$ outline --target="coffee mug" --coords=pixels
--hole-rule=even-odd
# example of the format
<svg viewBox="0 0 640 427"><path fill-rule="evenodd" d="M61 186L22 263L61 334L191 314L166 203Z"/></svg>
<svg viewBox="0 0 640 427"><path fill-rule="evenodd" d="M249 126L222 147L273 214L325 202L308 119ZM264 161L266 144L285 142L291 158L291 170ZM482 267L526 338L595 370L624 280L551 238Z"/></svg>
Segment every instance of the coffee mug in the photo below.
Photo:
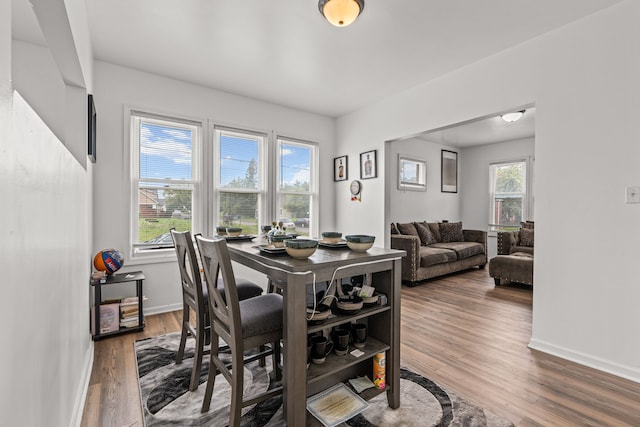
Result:
<svg viewBox="0 0 640 427"><path fill-rule="evenodd" d="M335 341L335 345L334 347L336 355L342 356L347 354L349 349L350 331L346 329L336 329L334 332Z"/></svg>
<svg viewBox="0 0 640 427"><path fill-rule="evenodd" d="M357 323L352 325L352 330L353 328L354 334L353 341L355 346L359 348L364 348L367 335L367 325L363 323Z"/></svg>
<svg viewBox="0 0 640 427"><path fill-rule="evenodd" d="M333 349L333 343L323 336L315 336L311 338L312 349L311 352L311 361L316 364L321 364L325 362L326 357Z"/></svg>

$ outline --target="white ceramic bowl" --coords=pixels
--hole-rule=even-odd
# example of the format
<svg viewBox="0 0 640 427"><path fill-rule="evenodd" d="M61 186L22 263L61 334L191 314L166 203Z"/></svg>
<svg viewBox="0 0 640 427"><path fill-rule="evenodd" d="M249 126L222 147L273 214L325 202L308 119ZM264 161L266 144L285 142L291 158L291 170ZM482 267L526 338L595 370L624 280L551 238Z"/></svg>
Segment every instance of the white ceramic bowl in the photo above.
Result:
<svg viewBox="0 0 640 427"><path fill-rule="evenodd" d="M233 227L229 227L226 229L227 235L235 237L240 236L241 232L242 232L242 228Z"/></svg>
<svg viewBox="0 0 640 427"><path fill-rule="evenodd" d="M316 311L313 310L313 305L307 306L307 320L312 323L320 323L328 318L331 314L331 310L329 306L322 303L316 304Z"/></svg>
<svg viewBox="0 0 640 427"><path fill-rule="evenodd" d="M342 311L348 313L357 313L363 306L363 298L356 296L344 297L339 297L336 303L336 307Z"/></svg>
<svg viewBox="0 0 640 427"><path fill-rule="evenodd" d="M322 241L326 243L333 244L335 244L339 243L342 237L342 233L338 232L324 232L320 235L322 235Z"/></svg>
<svg viewBox="0 0 640 427"><path fill-rule="evenodd" d="M316 250L318 245L317 241L309 239L290 239L284 241L285 248L287 253L292 257L298 259L305 259L312 255Z"/></svg>
<svg viewBox="0 0 640 427"><path fill-rule="evenodd" d="M354 252L365 252L373 246L375 240L375 236L363 235L346 235L345 238L347 242L347 246Z"/></svg>

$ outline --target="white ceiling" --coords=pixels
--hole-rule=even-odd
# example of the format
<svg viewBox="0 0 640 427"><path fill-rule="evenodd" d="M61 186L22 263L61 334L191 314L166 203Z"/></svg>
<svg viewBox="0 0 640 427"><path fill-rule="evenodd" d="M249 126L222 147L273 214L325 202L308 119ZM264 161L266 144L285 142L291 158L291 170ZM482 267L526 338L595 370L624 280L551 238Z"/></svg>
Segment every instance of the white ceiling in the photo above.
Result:
<svg viewBox="0 0 640 427"><path fill-rule="evenodd" d="M318 11L317 0L188 0L86 0L94 57L101 60L302 110L334 117L348 113L525 41L616 3L621 0L545 0L525 1L503 0L367 0L364 11L355 23L345 28L337 28L325 22ZM13 0L13 38L44 44L28 0Z"/></svg>
<svg viewBox="0 0 640 427"><path fill-rule="evenodd" d="M450 126L446 128L425 132L415 137L443 145L461 148L502 142L513 141L535 137L535 107L526 108L523 117L516 122L510 123L505 122L499 115L476 120L462 124Z"/></svg>

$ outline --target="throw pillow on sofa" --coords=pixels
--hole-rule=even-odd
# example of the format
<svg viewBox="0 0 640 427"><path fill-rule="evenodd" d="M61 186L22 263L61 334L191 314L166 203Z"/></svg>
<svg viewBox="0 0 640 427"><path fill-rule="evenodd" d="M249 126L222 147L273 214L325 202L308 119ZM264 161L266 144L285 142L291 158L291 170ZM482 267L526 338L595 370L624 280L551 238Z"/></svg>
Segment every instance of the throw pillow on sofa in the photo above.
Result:
<svg viewBox="0 0 640 427"><path fill-rule="evenodd" d="M452 223L439 223L439 229L442 243L457 242L464 242L464 236L462 230L462 222L454 222Z"/></svg>
<svg viewBox="0 0 640 427"><path fill-rule="evenodd" d="M519 235L520 245L524 246L533 247L534 245L534 229L523 228L519 231Z"/></svg>
<svg viewBox="0 0 640 427"><path fill-rule="evenodd" d="M422 245L425 246L437 243L437 241L426 222L420 223L413 223L418 233Z"/></svg>
<svg viewBox="0 0 640 427"><path fill-rule="evenodd" d="M403 235L410 235L415 236L419 238L419 235L413 223L397 223L397 228L399 232Z"/></svg>
<svg viewBox="0 0 640 427"><path fill-rule="evenodd" d="M390 228L390 234L392 235L396 235L400 234L400 233L397 228L395 224L393 223L391 223Z"/></svg>

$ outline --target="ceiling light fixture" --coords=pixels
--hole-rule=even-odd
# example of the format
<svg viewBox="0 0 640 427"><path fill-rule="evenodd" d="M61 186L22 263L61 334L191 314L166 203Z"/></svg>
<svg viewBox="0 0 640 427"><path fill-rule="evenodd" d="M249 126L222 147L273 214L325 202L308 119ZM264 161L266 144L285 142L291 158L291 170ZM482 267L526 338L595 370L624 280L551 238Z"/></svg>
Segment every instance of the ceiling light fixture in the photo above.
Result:
<svg viewBox="0 0 640 427"><path fill-rule="evenodd" d="M364 0L319 0L318 6L320 12L328 22L337 27L344 27L353 23L360 14L364 8Z"/></svg>
<svg viewBox="0 0 640 427"><path fill-rule="evenodd" d="M520 111L508 113L504 114L500 116L505 122L511 123L515 122L521 118L524 114L526 110L520 110Z"/></svg>

